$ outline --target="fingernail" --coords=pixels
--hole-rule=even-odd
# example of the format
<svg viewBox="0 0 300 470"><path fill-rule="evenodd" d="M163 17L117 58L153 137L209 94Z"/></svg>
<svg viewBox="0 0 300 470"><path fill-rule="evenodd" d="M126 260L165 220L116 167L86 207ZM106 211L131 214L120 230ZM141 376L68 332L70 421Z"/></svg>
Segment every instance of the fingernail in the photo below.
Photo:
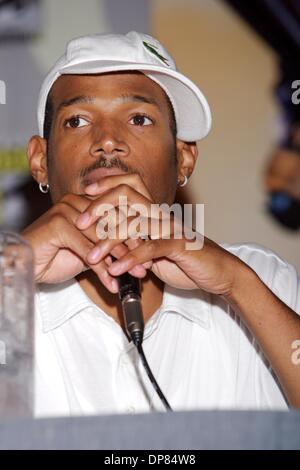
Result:
<svg viewBox="0 0 300 470"><path fill-rule="evenodd" d="M116 293L118 292L119 288L118 282L114 279L113 279L111 283L112 290Z"/></svg>
<svg viewBox="0 0 300 470"><path fill-rule="evenodd" d="M77 220L76 223L77 226L85 227L88 223L90 219L90 215L88 213L84 213L80 215Z"/></svg>
<svg viewBox="0 0 300 470"><path fill-rule="evenodd" d="M100 247L95 247L89 252L88 256L88 260L91 262L94 262L99 260L101 257L102 251Z"/></svg>
<svg viewBox="0 0 300 470"><path fill-rule="evenodd" d="M122 269L123 267L121 262L115 262L110 266L109 266L108 270L111 274L115 274L115 275L119 274L119 273Z"/></svg>

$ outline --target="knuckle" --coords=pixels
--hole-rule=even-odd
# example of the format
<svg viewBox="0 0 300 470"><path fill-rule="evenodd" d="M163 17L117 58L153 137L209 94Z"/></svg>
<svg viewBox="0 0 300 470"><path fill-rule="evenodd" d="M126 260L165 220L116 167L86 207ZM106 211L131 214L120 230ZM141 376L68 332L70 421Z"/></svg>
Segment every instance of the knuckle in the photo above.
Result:
<svg viewBox="0 0 300 470"><path fill-rule="evenodd" d="M149 256L151 256L155 253L157 245L157 242L153 240L150 240L145 243L145 247Z"/></svg>
<svg viewBox="0 0 300 470"><path fill-rule="evenodd" d="M121 183L118 187L119 191L127 195L128 194L129 194L131 188L127 185L129 184Z"/></svg>
<svg viewBox="0 0 300 470"><path fill-rule="evenodd" d="M74 195L67 193L69 194L65 194L60 200L57 204L62 203L67 204L71 203L74 198Z"/></svg>
<svg viewBox="0 0 300 470"><path fill-rule="evenodd" d="M133 265L139 264L140 262L139 258L138 257L135 253L131 253L131 252L126 255L126 256L128 260Z"/></svg>
<svg viewBox="0 0 300 470"><path fill-rule="evenodd" d="M57 205L64 208L72 207L81 211L85 209L89 206L90 202L90 200L84 196L76 194L70 194L68 193L63 196L56 204Z"/></svg>
<svg viewBox="0 0 300 470"><path fill-rule="evenodd" d="M132 174L128 175L128 180L132 182L133 183L139 183L141 182L141 178L139 174L137 173L130 173Z"/></svg>
<svg viewBox="0 0 300 470"><path fill-rule="evenodd" d="M65 213L66 210L68 206L65 201L61 200L62 201L57 202L53 208L53 214L60 214Z"/></svg>
<svg viewBox="0 0 300 470"><path fill-rule="evenodd" d="M52 215L50 219L50 222L53 228L56 230L60 228L66 224L66 219L62 213L58 212Z"/></svg>

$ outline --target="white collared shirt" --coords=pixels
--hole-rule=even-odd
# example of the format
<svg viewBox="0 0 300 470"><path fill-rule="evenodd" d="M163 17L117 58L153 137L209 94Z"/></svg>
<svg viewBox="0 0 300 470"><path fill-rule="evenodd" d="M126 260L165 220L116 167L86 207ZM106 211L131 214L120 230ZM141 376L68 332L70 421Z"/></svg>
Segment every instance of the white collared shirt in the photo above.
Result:
<svg viewBox="0 0 300 470"><path fill-rule="evenodd" d="M174 410L209 409L287 409L285 398L256 341L238 317L223 299L200 290L180 290L165 286L162 305L145 325L144 351L153 373L167 399ZM36 297L35 354L36 358L35 416L67 416L112 413L131 413L163 410L164 408L144 371L133 345L129 343L121 327L109 316L92 302L80 287L76 280L57 285L39 285ZM300 285L295 269L269 250L253 244L223 245L224 248L242 259L253 268L272 291L294 310L300 313Z"/></svg>

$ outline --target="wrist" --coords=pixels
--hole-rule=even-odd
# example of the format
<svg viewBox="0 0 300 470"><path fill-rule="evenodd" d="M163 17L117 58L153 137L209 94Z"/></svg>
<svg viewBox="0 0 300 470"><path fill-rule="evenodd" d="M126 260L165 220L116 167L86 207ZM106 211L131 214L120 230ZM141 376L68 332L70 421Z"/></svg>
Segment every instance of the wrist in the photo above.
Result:
<svg viewBox="0 0 300 470"><path fill-rule="evenodd" d="M239 260L234 269L233 280L232 285L230 290L227 294L223 296L228 303L233 306L241 307L246 300L252 297L253 290L259 281L257 274L247 264L240 260Z"/></svg>

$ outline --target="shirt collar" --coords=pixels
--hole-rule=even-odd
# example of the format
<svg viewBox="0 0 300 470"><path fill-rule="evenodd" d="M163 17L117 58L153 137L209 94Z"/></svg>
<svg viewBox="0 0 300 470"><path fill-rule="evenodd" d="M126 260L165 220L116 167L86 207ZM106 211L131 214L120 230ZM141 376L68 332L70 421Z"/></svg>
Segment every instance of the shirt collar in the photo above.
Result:
<svg viewBox="0 0 300 470"><path fill-rule="evenodd" d="M161 308L163 312L171 312L180 314L187 319L198 324L206 329L210 328L210 322L211 314L210 310L211 306L211 295L208 293L200 289L189 290L177 289L165 284L163 299Z"/></svg>
<svg viewBox="0 0 300 470"><path fill-rule="evenodd" d="M99 309L85 293L76 280L74 279L60 284L39 284L37 287L36 300L38 303L42 321L43 330L45 333L57 328L81 311L88 307ZM162 304L159 310L161 314L166 313L172 313L179 314L191 321L196 323L206 329L210 328L210 307L211 303L209 294L199 289L195 290L184 290L178 289L165 285Z"/></svg>

